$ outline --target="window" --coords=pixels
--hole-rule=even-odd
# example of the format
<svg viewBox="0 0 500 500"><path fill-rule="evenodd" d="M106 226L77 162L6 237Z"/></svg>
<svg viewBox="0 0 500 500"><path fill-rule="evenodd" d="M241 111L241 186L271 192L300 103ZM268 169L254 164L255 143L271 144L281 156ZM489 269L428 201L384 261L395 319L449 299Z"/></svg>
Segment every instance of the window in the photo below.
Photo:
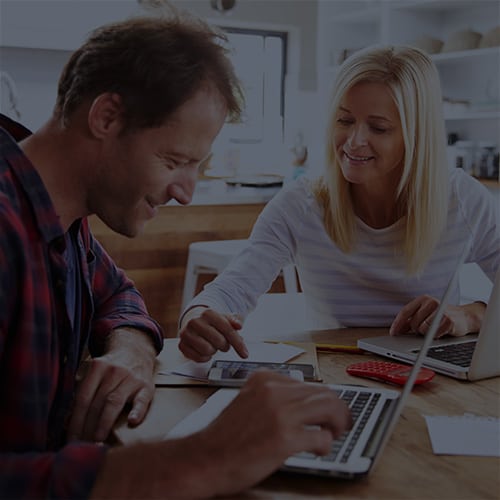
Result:
<svg viewBox="0 0 500 500"><path fill-rule="evenodd" d="M286 57L287 53L287 32L241 28L223 27L229 42L230 54L236 73L242 84L245 96L245 108L241 124L225 124L214 146L214 153L226 169L234 172L246 162L244 157L253 154L256 148L250 145L261 146L282 144L284 132Z"/></svg>
<svg viewBox="0 0 500 500"><path fill-rule="evenodd" d="M286 33L272 32L231 28L225 28L232 49L231 58L238 76L242 82L245 91L246 105L242 123L231 127L230 135L233 142L259 142L270 136L274 139L282 139L284 111L284 84L286 69Z"/></svg>

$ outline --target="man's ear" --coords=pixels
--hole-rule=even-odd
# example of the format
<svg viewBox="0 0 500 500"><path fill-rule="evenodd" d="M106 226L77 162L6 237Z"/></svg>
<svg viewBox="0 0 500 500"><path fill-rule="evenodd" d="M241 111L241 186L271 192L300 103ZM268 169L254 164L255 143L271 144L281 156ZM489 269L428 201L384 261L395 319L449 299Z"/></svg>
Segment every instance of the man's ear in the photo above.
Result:
<svg viewBox="0 0 500 500"><path fill-rule="evenodd" d="M110 92L101 94L95 98L91 104L88 114L88 124L91 134L99 139L103 138L111 134L118 134L121 130L123 126L123 104L120 95Z"/></svg>

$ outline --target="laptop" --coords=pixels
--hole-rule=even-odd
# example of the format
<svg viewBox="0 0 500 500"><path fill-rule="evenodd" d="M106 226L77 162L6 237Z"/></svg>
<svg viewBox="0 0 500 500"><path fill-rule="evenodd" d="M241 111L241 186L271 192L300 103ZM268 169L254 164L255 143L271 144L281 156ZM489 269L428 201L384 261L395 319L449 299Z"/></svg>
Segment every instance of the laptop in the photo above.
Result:
<svg viewBox="0 0 500 500"><path fill-rule="evenodd" d="M304 452L289 457L280 469L297 473L352 479L365 476L374 468L397 423L408 398L423 362L425 353L432 341L442 318L447 301L458 275L458 266L448 286L428 332L421 342L421 352L417 357L402 391L379 388L367 388L356 385L327 385L350 406L353 422L352 429L333 442L329 455L321 456ZM177 438L191 434L204 428L219 415L238 393L238 389L220 389L207 399L204 404L181 421L167 434L167 438Z"/></svg>
<svg viewBox="0 0 500 500"><path fill-rule="evenodd" d="M431 345L424 360L423 365L439 373L459 379L473 381L500 375L500 270L498 270L479 334L470 334L464 337L451 337L435 340ZM387 336L359 339L357 345L361 349L400 361L410 363L414 361L420 349L421 341L421 335L410 334L398 336Z"/></svg>

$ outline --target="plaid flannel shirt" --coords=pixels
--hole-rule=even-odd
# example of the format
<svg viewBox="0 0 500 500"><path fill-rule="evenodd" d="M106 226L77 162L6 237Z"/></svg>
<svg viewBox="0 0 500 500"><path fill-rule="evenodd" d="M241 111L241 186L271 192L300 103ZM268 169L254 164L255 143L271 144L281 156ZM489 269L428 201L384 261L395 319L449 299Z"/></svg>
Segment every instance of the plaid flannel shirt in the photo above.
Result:
<svg viewBox="0 0 500 500"><path fill-rule="evenodd" d="M10 135L0 128L0 498L86 498L89 494L107 448L93 443L65 443L65 431L74 395L76 373L82 353L87 346L92 356L101 353L110 330L123 326L131 326L151 334L158 352L162 346L162 332L157 323L148 316L143 300L133 284L115 264L89 231L87 220L82 218L78 235L78 254L82 276L81 330L79 339L73 332L65 300L66 264L63 254L66 245L63 230L41 178Z"/></svg>

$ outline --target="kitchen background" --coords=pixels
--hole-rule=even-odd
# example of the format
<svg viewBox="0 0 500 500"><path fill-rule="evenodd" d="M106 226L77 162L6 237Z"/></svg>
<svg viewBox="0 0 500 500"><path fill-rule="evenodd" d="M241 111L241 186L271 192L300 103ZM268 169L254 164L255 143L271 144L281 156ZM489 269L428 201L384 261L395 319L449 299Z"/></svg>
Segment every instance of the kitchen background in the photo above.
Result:
<svg viewBox="0 0 500 500"><path fill-rule="evenodd" d="M296 175L302 171L293 167L304 166L314 171L321 171L325 118L330 87L337 67L346 56L362 46L380 43L410 43L421 47L432 53L441 74L450 147L450 163L458 163L472 173L482 177L499 177L494 155L498 153L500 110L500 2L496 0L243 0L173 0L172 4L192 12L228 29L235 64L247 90L248 111L245 125L227 126L215 146L208 174L224 176L246 173ZM79 45L89 31L100 24L134 15L162 13L162 0L0 0L0 33L1 111L19 118L29 127L37 128L49 114L54 103L57 78L71 51Z"/></svg>
<svg viewBox="0 0 500 500"><path fill-rule="evenodd" d="M98 220L92 221L94 230L110 253L135 281L145 297L150 311L163 325L169 336L175 333L189 242L201 240L245 238L259 212L280 187L241 187L239 182L261 185L281 183L301 175L315 175L323 170L324 133L330 90L339 64L356 49L377 43L405 43L417 45L431 53L442 78L450 166L461 166L480 179L499 200L498 148L500 140L500 0L175 0L170 3L192 12L226 29L233 52L233 60L247 93L247 110L244 124L225 126L214 147L213 155L202 170L192 207L171 207L149 224L144 235L132 241L110 233ZM0 0L0 110L32 129L39 127L49 115L54 104L58 76L70 54L93 28L104 23L136 15L161 15L163 0ZM167 286L172 291L167 299L164 292ZM178 235L174 243L172 230Z"/></svg>

